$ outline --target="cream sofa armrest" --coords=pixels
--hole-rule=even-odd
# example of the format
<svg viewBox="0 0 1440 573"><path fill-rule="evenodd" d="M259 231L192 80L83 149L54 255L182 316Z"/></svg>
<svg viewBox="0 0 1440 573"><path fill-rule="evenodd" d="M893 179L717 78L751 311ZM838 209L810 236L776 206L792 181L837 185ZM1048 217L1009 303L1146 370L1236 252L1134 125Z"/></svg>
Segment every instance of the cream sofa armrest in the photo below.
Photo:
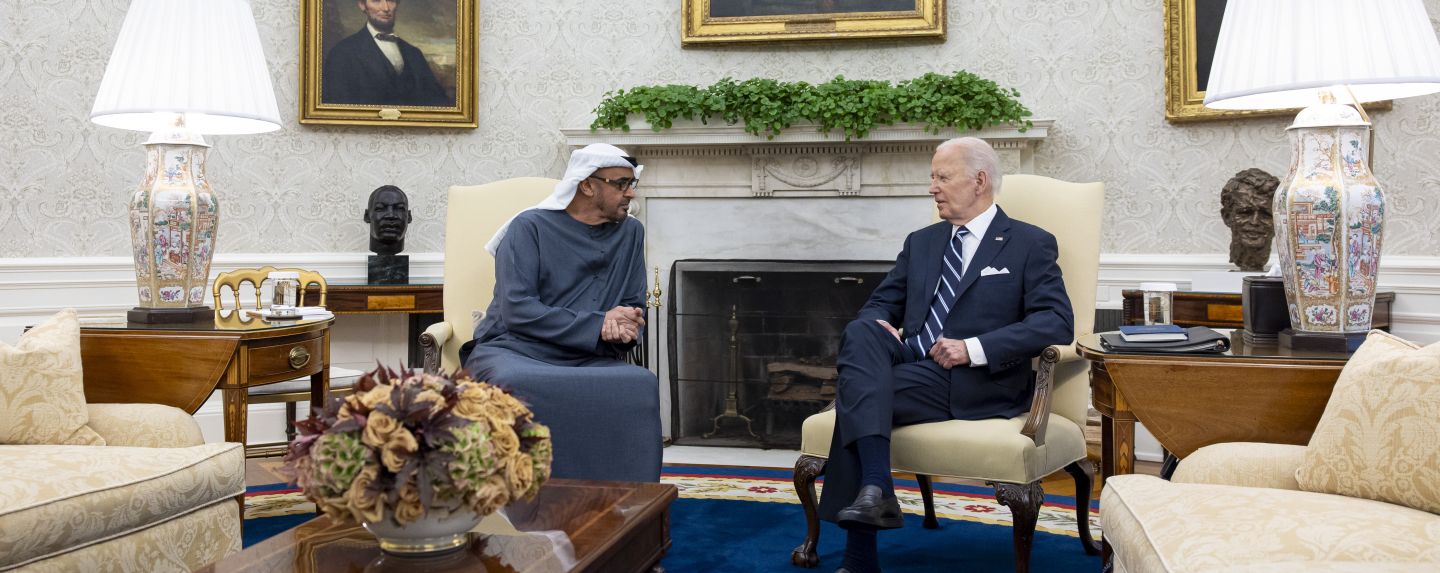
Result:
<svg viewBox="0 0 1440 573"><path fill-rule="evenodd" d="M441 354L446 344L453 335L453 327L447 320L430 325L420 336L419 343L423 353L422 365L425 372L434 373L439 371L441 360Z"/></svg>
<svg viewBox="0 0 1440 573"><path fill-rule="evenodd" d="M1198 483L1255 487L1291 490L1300 490L1295 475L1305 452L1306 446L1261 443L1237 442L1210 445L1197 450L1182 460L1171 480L1177 483Z"/></svg>
<svg viewBox="0 0 1440 573"><path fill-rule="evenodd" d="M153 447L174 448L200 445L205 443L201 430L193 417L178 408L156 404L88 404L89 426L106 440L107 446Z"/></svg>

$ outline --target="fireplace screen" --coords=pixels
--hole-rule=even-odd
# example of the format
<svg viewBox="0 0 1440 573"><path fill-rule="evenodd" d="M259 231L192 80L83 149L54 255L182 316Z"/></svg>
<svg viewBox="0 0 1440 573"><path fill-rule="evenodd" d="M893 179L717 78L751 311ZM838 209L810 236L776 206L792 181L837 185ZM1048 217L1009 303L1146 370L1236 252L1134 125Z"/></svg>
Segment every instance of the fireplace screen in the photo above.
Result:
<svg viewBox="0 0 1440 573"><path fill-rule="evenodd" d="M684 445L751 446L794 449L799 447L801 422L835 399L836 362L841 334L894 262L838 261L684 260L675 262L671 275L668 340L673 442Z"/></svg>

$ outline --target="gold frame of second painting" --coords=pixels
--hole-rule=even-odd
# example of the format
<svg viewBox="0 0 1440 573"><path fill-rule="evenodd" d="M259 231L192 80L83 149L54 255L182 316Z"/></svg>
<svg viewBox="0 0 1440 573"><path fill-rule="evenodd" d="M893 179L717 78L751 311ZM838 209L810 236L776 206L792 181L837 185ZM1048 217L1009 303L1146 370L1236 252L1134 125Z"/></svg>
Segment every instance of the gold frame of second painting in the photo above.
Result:
<svg viewBox="0 0 1440 573"><path fill-rule="evenodd" d="M710 17L710 0L682 0L682 44L688 46L722 43L749 42L917 37L931 37L943 40L946 36L945 15L945 0L916 0L916 10L887 12L860 12L837 14L820 13L778 16Z"/></svg>
<svg viewBox="0 0 1440 573"><path fill-rule="evenodd" d="M478 63L476 45L477 0L453 0L457 4L456 40L455 107L441 107L364 105L325 103L321 102L321 84L322 8L327 0L301 0L301 37L300 112L299 121L303 124L468 128L478 128L477 109L477 75Z"/></svg>
<svg viewBox="0 0 1440 573"><path fill-rule="evenodd" d="M1165 37L1165 70L1166 118L1169 122L1178 123L1223 120L1252 117L1295 116L1300 109L1245 110L1225 110L1206 108L1203 103L1206 93L1199 89L1196 40L1196 0L1165 0L1164 9ZM1392 109L1391 100L1366 104L1367 111Z"/></svg>

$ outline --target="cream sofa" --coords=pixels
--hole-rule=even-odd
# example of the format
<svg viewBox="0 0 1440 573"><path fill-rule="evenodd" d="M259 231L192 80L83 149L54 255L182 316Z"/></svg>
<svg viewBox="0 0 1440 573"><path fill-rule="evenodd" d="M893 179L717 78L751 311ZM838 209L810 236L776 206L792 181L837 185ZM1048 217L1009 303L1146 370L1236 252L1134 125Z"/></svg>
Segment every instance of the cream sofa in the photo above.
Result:
<svg viewBox="0 0 1440 573"><path fill-rule="evenodd" d="M1375 330L1345 365L1313 435L1306 446L1252 443L1220 443L1202 448L1184 459L1169 482L1150 476L1128 475L1109 477L1102 494L1102 519L1105 542L1114 571L1139 573L1240 572L1440 572L1440 343L1423 347Z"/></svg>
<svg viewBox="0 0 1440 573"><path fill-rule="evenodd" d="M1170 572L1247 572L1296 571L1308 573L1341 572L1440 571L1440 515L1380 501L1300 490L1296 477L1306 446L1250 443L1226 443L1204 447L1183 460L1170 482L1146 475L1113 476L1107 480L1101 499L1104 540L1113 553L1114 571L1133 573Z"/></svg>
<svg viewBox="0 0 1440 573"><path fill-rule="evenodd" d="M87 425L105 439L106 446L64 445L0 445L0 571L191 571L241 549L241 519L235 497L244 491L244 453L239 443L204 444L198 425L187 413L172 407L149 404L89 404Z"/></svg>

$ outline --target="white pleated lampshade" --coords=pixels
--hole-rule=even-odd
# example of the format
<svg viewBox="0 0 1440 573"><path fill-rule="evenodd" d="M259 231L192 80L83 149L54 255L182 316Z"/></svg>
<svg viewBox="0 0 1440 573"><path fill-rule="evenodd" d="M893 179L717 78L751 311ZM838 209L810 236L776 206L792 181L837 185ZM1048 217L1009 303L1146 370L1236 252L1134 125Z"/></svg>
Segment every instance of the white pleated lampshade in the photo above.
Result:
<svg viewBox="0 0 1440 573"><path fill-rule="evenodd" d="M1228 0L1206 88L1205 106L1220 109L1271 109L1307 106L1319 102L1319 91L1329 90L1339 103L1351 103L1345 85L1360 103L1422 95L1440 91L1440 46L1421 0Z"/></svg>
<svg viewBox="0 0 1440 573"><path fill-rule="evenodd" d="M149 132L172 125L177 114L185 114L186 127L201 134L246 134L273 131L280 128L279 114L265 58L248 0L134 0L129 8L92 109L91 118L98 125Z"/></svg>

